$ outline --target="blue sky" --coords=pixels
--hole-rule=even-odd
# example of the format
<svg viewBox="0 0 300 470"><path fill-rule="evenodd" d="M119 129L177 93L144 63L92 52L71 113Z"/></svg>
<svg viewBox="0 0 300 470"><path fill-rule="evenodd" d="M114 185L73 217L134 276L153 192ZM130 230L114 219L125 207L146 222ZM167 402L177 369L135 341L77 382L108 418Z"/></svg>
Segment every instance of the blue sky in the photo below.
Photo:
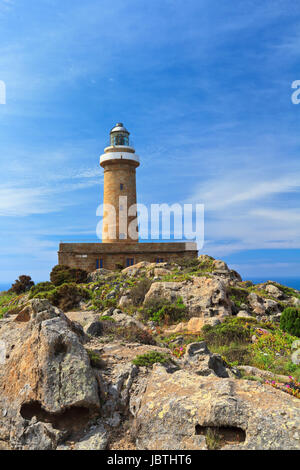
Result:
<svg viewBox="0 0 300 470"><path fill-rule="evenodd" d="M291 104L292 82L300 78L299 62L300 40L300 5L293 1L205 0L114 0L62 0L0 0L0 79L6 83L7 93L6 104L0 106L0 283L13 281L20 274L30 274L35 281L46 280L52 266L56 264L59 240L94 239L97 222L96 208L102 202L103 176L98 163L112 125L121 120L131 132L136 150L141 159L137 182L139 202L146 204L157 203L191 202L205 204L205 245L202 252L225 260L245 277L300 277L300 105Z"/></svg>

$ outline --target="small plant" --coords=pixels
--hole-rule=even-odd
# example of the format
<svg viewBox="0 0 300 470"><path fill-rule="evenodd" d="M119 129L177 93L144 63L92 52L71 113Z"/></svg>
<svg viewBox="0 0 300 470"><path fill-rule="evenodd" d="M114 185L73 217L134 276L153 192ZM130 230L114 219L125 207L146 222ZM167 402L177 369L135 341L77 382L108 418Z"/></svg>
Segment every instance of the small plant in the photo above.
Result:
<svg viewBox="0 0 300 470"><path fill-rule="evenodd" d="M14 303L16 299L18 299L14 293L10 291L6 292L2 292L0 295L0 318L1 318L13 308L14 308Z"/></svg>
<svg viewBox="0 0 300 470"><path fill-rule="evenodd" d="M292 335L299 337L300 337L300 308L289 307L285 309L284 310L280 318L280 327L283 331L287 332Z"/></svg>
<svg viewBox="0 0 300 470"><path fill-rule="evenodd" d="M150 320L156 323L161 324L165 323L166 324L173 323L183 319L186 313L186 307L183 302L182 298L178 297L175 302L170 302L169 300L162 298L149 300L143 307L142 314L146 320Z"/></svg>
<svg viewBox="0 0 300 470"><path fill-rule="evenodd" d="M184 257L176 261L176 262L180 267L184 269L185 272L193 272L198 270L199 268L199 263L200 265L198 258L194 258Z"/></svg>
<svg viewBox="0 0 300 470"><path fill-rule="evenodd" d="M208 428L205 435L206 439L206 443L209 450L219 450L221 447L221 439L217 431L213 429L209 428Z"/></svg>
<svg viewBox="0 0 300 470"><path fill-rule="evenodd" d="M112 317L105 315L104 316L100 316L99 319L99 321L105 321L113 323L115 323L115 321Z"/></svg>
<svg viewBox="0 0 300 470"><path fill-rule="evenodd" d="M105 366L105 361L101 358L100 353L93 350L87 350L87 351L90 361L91 366L98 369L103 369Z"/></svg>
<svg viewBox="0 0 300 470"><path fill-rule="evenodd" d="M279 383L274 380L272 381L265 381L265 384L271 385L273 387L280 390L285 392L295 397L300 399L300 382L297 381L294 377L290 376L289 379L291 380L287 383Z"/></svg>
<svg viewBox="0 0 300 470"><path fill-rule="evenodd" d="M117 263L116 266L115 265L117 271L121 271L125 268L124 267L121 263Z"/></svg>
<svg viewBox="0 0 300 470"><path fill-rule="evenodd" d="M185 354L186 350L186 345L184 345L180 347L175 347L172 351L172 355L173 355L179 359Z"/></svg>
<svg viewBox="0 0 300 470"><path fill-rule="evenodd" d="M153 364L157 363L166 364L171 363L173 362L171 358L168 355L153 351L153 352L148 353L141 355L139 355L131 362L135 365L141 367L153 367Z"/></svg>
<svg viewBox="0 0 300 470"><path fill-rule="evenodd" d="M246 289L234 287L229 287L228 289L228 293L230 298L235 304L236 306L240 308L242 304L247 302L247 298L249 294L249 293Z"/></svg>
<svg viewBox="0 0 300 470"><path fill-rule="evenodd" d="M15 281L10 290L12 292L18 295L21 294L22 294L30 290L33 285L34 287L34 283L32 280L30 276L22 275Z"/></svg>

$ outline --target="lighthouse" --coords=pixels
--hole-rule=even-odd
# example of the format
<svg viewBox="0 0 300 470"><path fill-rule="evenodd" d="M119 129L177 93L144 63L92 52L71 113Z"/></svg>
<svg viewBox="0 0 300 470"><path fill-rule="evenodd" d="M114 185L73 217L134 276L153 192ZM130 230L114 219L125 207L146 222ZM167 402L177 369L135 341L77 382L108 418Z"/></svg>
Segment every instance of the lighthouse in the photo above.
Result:
<svg viewBox="0 0 300 470"><path fill-rule="evenodd" d="M117 123L110 132L110 145L104 149L104 153L100 158L100 164L104 171L104 193L103 202L104 206L102 236L102 243L138 243L138 228L136 204L137 203L136 186L136 168L140 165L139 158L136 154L135 150L130 142L130 134L122 123Z"/></svg>
<svg viewBox="0 0 300 470"><path fill-rule="evenodd" d="M114 270L122 268L126 268L141 262L158 263L176 261L181 258L194 258L198 256L197 244L193 242L154 242L150 239L146 242L139 242L138 234L136 179L136 169L141 165L130 138L130 133L122 123L117 123L110 132L109 144L100 158L100 165L104 171L104 178L102 242L61 242L59 246L58 261L60 265L84 269L90 273L98 269Z"/></svg>

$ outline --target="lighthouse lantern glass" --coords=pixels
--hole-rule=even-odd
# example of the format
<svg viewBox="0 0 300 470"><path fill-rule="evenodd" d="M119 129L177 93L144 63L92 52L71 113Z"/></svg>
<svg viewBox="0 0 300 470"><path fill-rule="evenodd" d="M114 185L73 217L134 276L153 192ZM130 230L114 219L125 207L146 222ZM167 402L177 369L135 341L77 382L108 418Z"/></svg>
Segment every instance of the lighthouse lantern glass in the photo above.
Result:
<svg viewBox="0 0 300 470"><path fill-rule="evenodd" d="M114 134L111 135L111 144L114 146L129 146L129 138L127 134L122 132Z"/></svg>

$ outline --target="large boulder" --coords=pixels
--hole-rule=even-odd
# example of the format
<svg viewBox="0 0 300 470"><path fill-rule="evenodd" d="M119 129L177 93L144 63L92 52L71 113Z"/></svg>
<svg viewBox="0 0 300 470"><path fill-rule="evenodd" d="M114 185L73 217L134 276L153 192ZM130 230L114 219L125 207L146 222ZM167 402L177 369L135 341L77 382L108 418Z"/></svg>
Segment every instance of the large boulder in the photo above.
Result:
<svg viewBox="0 0 300 470"><path fill-rule="evenodd" d="M0 341L6 350L5 359L0 369L0 440L10 442L10 446L15 449L54 449L66 433L77 427L83 426L98 412L100 407L97 382L90 364L89 357L82 344L82 329L71 323L64 314L45 300L35 299L29 303L24 312L13 321L0 322Z"/></svg>
<svg viewBox="0 0 300 470"><path fill-rule="evenodd" d="M145 272L148 267L151 266L151 263L146 261L142 261L142 262L136 264L132 266L130 266L122 270L122 274L127 276L130 277L135 277L140 275Z"/></svg>
<svg viewBox="0 0 300 470"><path fill-rule="evenodd" d="M279 299L279 300L284 298L284 295L282 291L276 286L272 284L267 284L265 288L266 292L272 296L273 297Z"/></svg>
<svg viewBox="0 0 300 470"><path fill-rule="evenodd" d="M106 278L111 276L112 274L112 272L103 268L100 268L88 274L87 282L97 282L105 279Z"/></svg>
<svg viewBox="0 0 300 470"><path fill-rule="evenodd" d="M208 430L216 431L223 435L220 445L223 449L242 450L262 450L277 449L294 450L299 449L300 441L299 429L300 423L300 404L299 400L283 392L266 385L251 381L219 378L214 376L208 377L201 377L184 370L175 371L170 375L162 365L155 365L147 386L135 412L135 420L133 428L133 435L136 440L137 448L143 450L204 450L208 448L205 435Z"/></svg>
<svg viewBox="0 0 300 470"><path fill-rule="evenodd" d="M251 292L248 296L248 300L250 307L252 311L255 315L264 315L266 312L266 308L264 304L264 299L260 296L253 292Z"/></svg>
<svg viewBox="0 0 300 470"><path fill-rule="evenodd" d="M173 302L179 297L181 297L188 310L188 317L203 317L226 316L231 314L231 302L228 296L224 282L218 279L205 277L193 277L191 281L177 282L156 282L152 284L150 289L145 297L145 303L149 300L161 297L169 300Z"/></svg>

